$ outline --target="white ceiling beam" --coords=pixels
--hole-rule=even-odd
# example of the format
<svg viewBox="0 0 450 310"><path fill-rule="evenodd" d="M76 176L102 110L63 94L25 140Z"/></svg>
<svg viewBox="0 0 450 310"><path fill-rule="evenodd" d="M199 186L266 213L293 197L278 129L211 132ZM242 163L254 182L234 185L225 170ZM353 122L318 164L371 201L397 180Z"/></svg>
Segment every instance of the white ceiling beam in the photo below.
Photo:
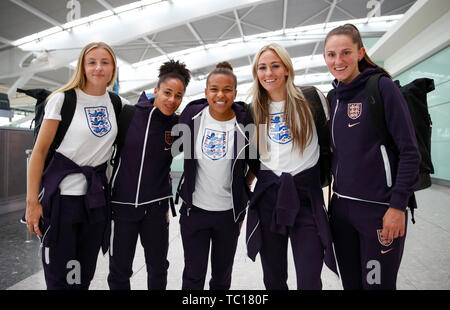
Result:
<svg viewBox="0 0 450 310"><path fill-rule="evenodd" d="M323 25L324 30L326 28L329 21L337 4L337 0L333 0L333 1L330 5L328 13ZM321 42L317 41L319 42L316 42L312 52L311 57L312 57L316 54L318 47ZM309 66L307 66L304 73L305 77L309 72Z"/></svg>
<svg viewBox="0 0 450 310"><path fill-rule="evenodd" d="M338 5L336 5L336 9L337 9L348 16L351 19L355 19L358 18L353 15L354 14L349 13L349 12ZM326 0L323 0L326 2L330 4L330 1ZM338 4L339 3L343 1L344 0L339 0Z"/></svg>
<svg viewBox="0 0 450 310"><path fill-rule="evenodd" d="M236 22L236 24L240 33L240 34L242 38L243 40L244 38L244 33L242 27L241 22L239 18L238 13L236 9L233 10L233 11Z"/></svg>
<svg viewBox="0 0 450 310"><path fill-rule="evenodd" d="M187 22L186 25L197 40L201 45L205 45L204 41L202 39L198 33L194 28L190 22Z"/></svg>
<svg viewBox="0 0 450 310"><path fill-rule="evenodd" d="M151 46L147 45L139 60L139 62L143 61L144 60L147 53L150 47Z"/></svg>
<svg viewBox="0 0 450 310"><path fill-rule="evenodd" d="M12 45L12 42L9 40L0 36L0 42L6 45Z"/></svg>
<svg viewBox="0 0 450 310"><path fill-rule="evenodd" d="M110 11L114 14L116 14L114 10L114 7L110 6L112 5L110 4L105 0L95 0L105 8Z"/></svg>
<svg viewBox="0 0 450 310"><path fill-rule="evenodd" d="M209 46L207 50L199 48L190 49L168 55L174 59L182 59L183 61L192 72L215 64L226 59L229 61L255 54L263 45L271 42L275 42L280 44L287 48L297 46L323 41L328 31L337 26L340 22L333 23L329 23L325 30L322 25L316 25L313 30L311 25L303 28L310 30L302 31L303 27L293 32L293 29L286 29L286 35L281 35L281 29L279 35L261 34L251 36L247 36L247 41L243 42L239 40L229 40L214 46ZM150 62L132 65L133 68L121 68L121 76L125 78L121 83L121 92L126 93L133 90L142 89L157 82L157 71L159 66L163 60L155 58ZM352 21L360 30L363 35L367 35L384 33L392 24L380 22L387 17L380 17L377 23L371 24L365 23L366 18ZM312 61L310 56L306 56L307 60L303 59L301 64L295 64L296 69L306 67L306 65L313 67ZM325 66L322 55L319 55L320 66ZM251 67L249 66L248 72L251 73ZM189 84L187 91L191 86ZM390 20L395 18L389 17Z"/></svg>
<svg viewBox="0 0 450 310"><path fill-rule="evenodd" d="M223 40L221 39L232 30L236 25L236 23L234 23L226 30L217 38L215 42L217 43Z"/></svg>
<svg viewBox="0 0 450 310"><path fill-rule="evenodd" d="M287 16L288 0L284 0L283 3L283 15L282 26L283 34L286 28L287 18Z"/></svg>
<svg viewBox="0 0 450 310"><path fill-rule="evenodd" d="M162 55L166 56L168 59L167 53L154 42L153 39L149 39L148 37L144 36L141 38L143 39L149 44Z"/></svg>
<svg viewBox="0 0 450 310"><path fill-rule="evenodd" d="M385 13L384 15L393 15L396 14L394 13L399 11L401 12L405 10L407 8L413 5L413 3L406 3L406 4L394 9L390 11Z"/></svg>
<svg viewBox="0 0 450 310"><path fill-rule="evenodd" d="M249 7L254 5L274 1L272 0L215 0L212 6L210 0L198 0L194 1L175 1L171 3L164 1L126 11L117 15L107 16L73 28L69 31L60 31L20 45L20 49L27 51L37 51L45 49L50 49L48 64L37 66L31 66L24 70L19 67L18 61L11 63L11 57L4 51L0 51L0 78L15 77L25 72L35 73L45 71L58 69L77 59L80 48L92 41L99 40L106 42L112 46L119 46L152 33L156 33L211 16L216 16L237 9Z"/></svg>
<svg viewBox="0 0 450 310"><path fill-rule="evenodd" d="M269 29L261 26L260 26L244 21L241 20L241 22L242 24L247 26L252 27L261 31L267 32L272 30ZM217 15L220 17L227 20L235 22L235 19L224 15Z"/></svg>
<svg viewBox="0 0 450 310"><path fill-rule="evenodd" d="M330 8L328 7L325 8L321 10L317 13L311 16L305 20L301 22L294 27L297 27L302 26L306 24L311 20L322 14Z"/></svg>
<svg viewBox="0 0 450 310"><path fill-rule="evenodd" d="M337 4L337 0L333 0L333 1L330 5L329 11L327 15L326 19L324 23L324 28L326 28L326 26L330 19Z"/></svg>
<svg viewBox="0 0 450 310"><path fill-rule="evenodd" d="M63 29L63 27L61 23L37 9L20 0L11 0L9 1L21 7L27 11L47 22L55 26L59 27Z"/></svg>

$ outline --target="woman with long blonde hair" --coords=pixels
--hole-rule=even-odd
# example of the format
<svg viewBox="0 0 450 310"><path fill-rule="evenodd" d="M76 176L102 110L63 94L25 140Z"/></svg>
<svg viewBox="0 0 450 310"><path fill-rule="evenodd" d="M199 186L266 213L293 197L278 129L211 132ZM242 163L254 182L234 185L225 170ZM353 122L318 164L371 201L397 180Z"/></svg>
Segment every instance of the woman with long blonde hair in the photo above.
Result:
<svg viewBox="0 0 450 310"><path fill-rule="evenodd" d="M259 171L254 171L257 180L249 208L247 227L247 244L249 257L254 260L259 251L264 275L264 283L267 289L287 289L287 245L290 238L296 270L298 289L322 289L320 276L324 261L333 271L337 271L331 243L331 236L326 214L320 180L319 155L320 146L315 121L315 113L321 110L328 116L328 108L326 100L319 90L312 88L299 88L294 83L295 74L291 60L285 48L277 44L272 43L260 49L253 61L252 114L256 128L256 137L253 141L259 150Z"/></svg>
<svg viewBox="0 0 450 310"><path fill-rule="evenodd" d="M44 274L48 289L88 289L94 274L99 249L103 246L104 253L108 244L105 236L109 236L108 227L110 213L109 208L108 185L106 174L107 161L111 156L113 143L118 132L116 112L120 112L122 102L126 100L106 91L115 82L117 71L116 58L111 48L103 42L95 42L87 45L81 51L75 71L70 81L64 86L52 93L45 107L45 115L30 160L28 176L26 220L29 231L41 237ZM67 122L68 115L64 113L68 105L73 107L68 127L61 141L56 146L54 139L60 134L59 127L63 121ZM55 151L54 155L47 160L47 155L51 146Z"/></svg>

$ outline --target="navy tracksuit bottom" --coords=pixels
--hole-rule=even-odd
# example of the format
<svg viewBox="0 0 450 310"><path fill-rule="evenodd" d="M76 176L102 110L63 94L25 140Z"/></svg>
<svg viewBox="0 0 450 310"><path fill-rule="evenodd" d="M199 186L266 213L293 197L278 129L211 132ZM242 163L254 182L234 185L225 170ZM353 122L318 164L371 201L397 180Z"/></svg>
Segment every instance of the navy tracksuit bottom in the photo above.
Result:
<svg viewBox="0 0 450 310"><path fill-rule="evenodd" d="M149 290L165 290L167 283L167 272L169 265L167 258L169 240L169 225L167 217L168 205L168 199L144 206L140 206L138 211L142 211L141 218L136 220L125 219L116 213L113 213L112 230L110 252L110 262L108 279L108 283L111 290L130 290L130 279L133 273L132 266L135 253L138 235L140 237L141 243L144 249L147 272L147 284ZM135 211L133 206L122 206L121 208L131 208Z"/></svg>
<svg viewBox="0 0 450 310"><path fill-rule="evenodd" d="M341 198L333 195L330 207L330 221L337 260L344 289L356 290L367 289L377 289L392 290L396 289L396 280L402 257L406 235L407 216L405 216L405 236L385 241L381 238L382 222L383 216L389 207L383 205Z"/></svg>
<svg viewBox="0 0 450 310"><path fill-rule="evenodd" d="M323 264L324 250L314 218L312 213L311 204L308 199L301 199L301 206L294 225L289 231L289 235L283 235L278 233L272 232L270 228L273 218L274 208L276 197L276 190L273 188L267 191L263 199L264 203L259 203L258 213L261 220L260 224L262 231L262 246L260 254L264 277L263 279L266 289L271 290L288 290L287 281L288 276L287 267L287 253L288 239L290 239L296 272L297 285L297 289L306 290L318 290L322 289L321 274Z"/></svg>
<svg viewBox="0 0 450 310"><path fill-rule="evenodd" d="M230 288L231 282L232 270L239 234L239 224L234 221L233 214L233 210L223 211L208 211L193 206L189 207L183 203L180 212L180 225L184 254L185 264L183 273L182 290L203 290L207 271L209 256L209 252L211 247L211 279L209 284L210 290L226 290Z"/></svg>
<svg viewBox="0 0 450 310"><path fill-rule="evenodd" d="M94 275L98 256L103 240L106 225L104 208L97 208L88 216L85 206L85 196L72 196L60 195L60 201L61 209L57 241L51 248L42 246L42 257L45 280L48 290L87 290ZM42 234L48 229L47 222Z"/></svg>

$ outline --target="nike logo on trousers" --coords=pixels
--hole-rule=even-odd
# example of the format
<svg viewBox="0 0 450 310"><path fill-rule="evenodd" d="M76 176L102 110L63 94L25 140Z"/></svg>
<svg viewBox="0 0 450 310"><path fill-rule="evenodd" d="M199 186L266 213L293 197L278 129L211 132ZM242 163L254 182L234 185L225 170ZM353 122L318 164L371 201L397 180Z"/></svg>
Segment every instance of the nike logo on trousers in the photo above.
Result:
<svg viewBox="0 0 450 310"><path fill-rule="evenodd" d="M381 250L381 254L385 254L389 252L395 248L391 248L387 250Z"/></svg>
<svg viewBox="0 0 450 310"><path fill-rule="evenodd" d="M348 127L350 128L355 126L361 123L359 122L355 123L352 124L348 123Z"/></svg>

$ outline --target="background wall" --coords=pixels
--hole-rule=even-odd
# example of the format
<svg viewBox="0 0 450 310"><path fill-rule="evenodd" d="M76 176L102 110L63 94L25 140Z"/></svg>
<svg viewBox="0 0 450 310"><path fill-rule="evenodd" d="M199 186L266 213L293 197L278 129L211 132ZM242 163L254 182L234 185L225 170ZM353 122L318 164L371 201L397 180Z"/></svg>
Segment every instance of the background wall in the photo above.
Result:
<svg viewBox="0 0 450 310"><path fill-rule="evenodd" d="M394 78L400 80L402 85L406 84L417 78L426 77L434 79L436 89L428 94L428 105L433 125L431 145L432 147L431 152L433 164L435 169L435 173L432 177L445 180L450 182L450 46L437 53Z"/></svg>
<svg viewBox="0 0 450 310"><path fill-rule="evenodd" d="M33 144L33 132L32 130L5 128L0 128L0 202L6 201L12 199L19 198L24 198L26 193L26 157L25 149L31 149Z"/></svg>

